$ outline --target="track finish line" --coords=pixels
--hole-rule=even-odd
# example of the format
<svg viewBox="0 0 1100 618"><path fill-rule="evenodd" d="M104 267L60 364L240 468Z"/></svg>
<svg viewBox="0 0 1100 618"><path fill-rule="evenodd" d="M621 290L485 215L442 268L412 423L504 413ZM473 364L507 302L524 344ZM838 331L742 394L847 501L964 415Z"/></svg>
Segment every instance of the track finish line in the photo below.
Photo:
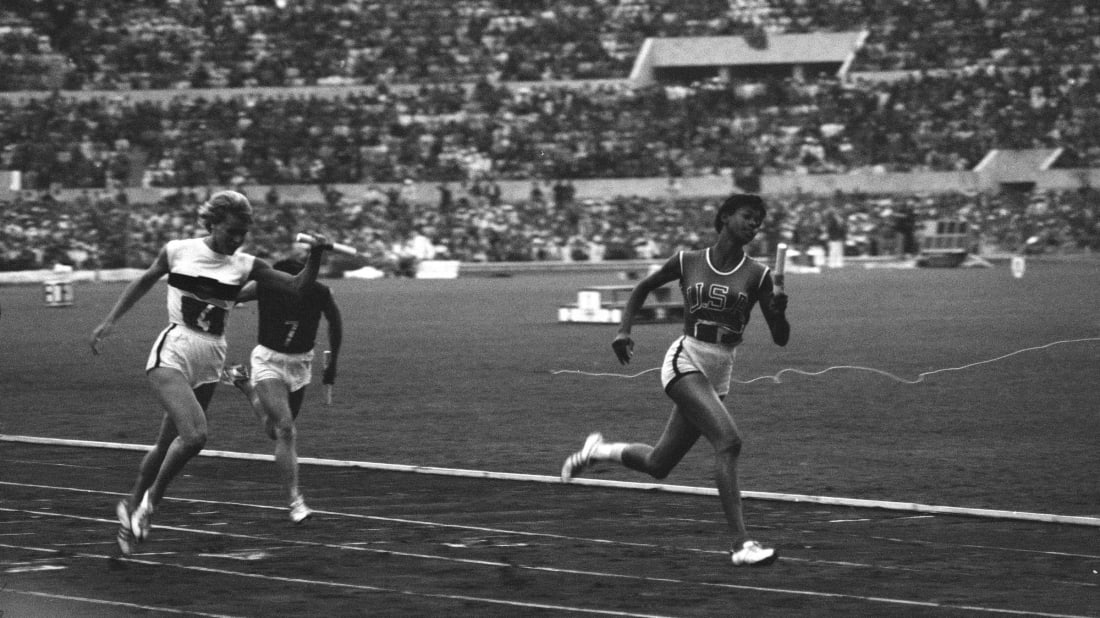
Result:
<svg viewBox="0 0 1100 618"><path fill-rule="evenodd" d="M911 512L1100 527L1100 517L1078 516L922 504L918 503L752 491L741 491L742 498L785 502L806 503ZM298 457L299 464L338 468L348 468L457 477L556 484L564 484L558 476L497 472L476 470L305 457ZM661 492L692 495L717 496L717 489L692 486L579 478L575 478L567 483L572 485ZM150 446L134 444L0 434L0 442L147 452ZM274 461L274 455L215 450L203 450L199 456L216 458L255 461Z"/></svg>

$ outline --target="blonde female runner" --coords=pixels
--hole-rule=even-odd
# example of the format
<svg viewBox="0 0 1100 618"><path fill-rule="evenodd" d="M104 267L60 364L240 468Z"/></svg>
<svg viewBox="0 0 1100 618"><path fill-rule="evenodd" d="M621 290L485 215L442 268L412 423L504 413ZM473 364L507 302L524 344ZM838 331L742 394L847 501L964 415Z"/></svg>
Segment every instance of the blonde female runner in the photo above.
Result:
<svg viewBox="0 0 1100 618"><path fill-rule="evenodd" d="M322 236L315 241L306 267L296 278L274 269L263 260L239 251L253 222L253 209L246 196L231 190L215 193L199 207L198 216L209 234L199 238L168 241L145 272L127 286L101 324L95 328L89 341L94 354L98 354L101 341L113 331L116 322L166 274L169 324L156 339L146 363L146 374L164 410L157 441L143 458L129 499L120 501L115 510L120 524L117 539L121 553L128 556L149 534L151 517L171 482L192 458L204 448L207 438L206 411L222 373L226 352L225 327L238 293L247 281L254 280L291 290L303 290L316 280L324 249L331 248Z"/></svg>

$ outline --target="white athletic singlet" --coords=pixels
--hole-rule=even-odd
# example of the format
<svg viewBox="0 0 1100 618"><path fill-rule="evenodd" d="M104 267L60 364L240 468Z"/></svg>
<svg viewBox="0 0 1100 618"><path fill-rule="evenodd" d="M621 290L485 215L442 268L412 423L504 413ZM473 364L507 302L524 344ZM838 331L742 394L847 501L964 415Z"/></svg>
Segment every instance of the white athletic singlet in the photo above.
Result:
<svg viewBox="0 0 1100 618"><path fill-rule="evenodd" d="M192 330L220 338L224 336L228 312L233 308L237 294L247 281L256 257L239 251L231 255L222 255L210 249L202 238L169 241L165 246L169 267L167 305L170 322L185 326Z"/></svg>

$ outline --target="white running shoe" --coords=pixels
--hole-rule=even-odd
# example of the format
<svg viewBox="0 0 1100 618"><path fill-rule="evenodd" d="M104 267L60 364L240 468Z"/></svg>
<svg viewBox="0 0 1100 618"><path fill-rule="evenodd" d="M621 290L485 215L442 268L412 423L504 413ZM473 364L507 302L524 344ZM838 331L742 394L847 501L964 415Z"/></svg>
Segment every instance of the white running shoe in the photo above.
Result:
<svg viewBox="0 0 1100 618"><path fill-rule="evenodd" d="M120 500L116 506L116 514L120 524L117 534L117 542L122 555L127 556L131 555L137 542L132 532L131 519L131 515L125 500Z"/></svg>
<svg viewBox="0 0 1100 618"><path fill-rule="evenodd" d="M731 557L733 565L738 566L766 566L775 562L778 557L778 552L772 548L766 548L756 541L748 540L743 543L741 549L732 552Z"/></svg>
<svg viewBox="0 0 1100 618"><path fill-rule="evenodd" d="M561 478L563 482L568 482L574 477L582 474L585 468L589 466L592 462L592 458L595 450L603 441L602 434L595 432L588 436L581 450L574 453L567 458L564 463L561 472Z"/></svg>
<svg viewBox="0 0 1100 618"><path fill-rule="evenodd" d="M223 368L221 375L220 382L223 384L236 386L240 382L248 381L250 378L248 367L241 364L236 364Z"/></svg>
<svg viewBox="0 0 1100 618"><path fill-rule="evenodd" d="M136 541L141 542L148 537L151 526L150 520L155 508L151 503L148 491L146 491L139 506L130 513L130 520L132 533Z"/></svg>
<svg viewBox="0 0 1100 618"><path fill-rule="evenodd" d="M305 504L303 495L299 494L291 503L289 507L289 518L294 524L298 524L312 517L313 511Z"/></svg>

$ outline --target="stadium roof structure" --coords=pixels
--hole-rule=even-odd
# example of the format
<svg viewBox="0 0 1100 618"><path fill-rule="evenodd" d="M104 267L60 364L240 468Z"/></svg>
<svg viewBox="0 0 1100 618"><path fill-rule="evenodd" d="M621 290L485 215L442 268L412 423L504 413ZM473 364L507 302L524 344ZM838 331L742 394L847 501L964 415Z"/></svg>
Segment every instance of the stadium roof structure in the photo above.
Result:
<svg viewBox="0 0 1100 618"><path fill-rule="evenodd" d="M1040 149L994 149L989 151L973 170L1003 182L1022 182L1031 181L1042 172L1054 168L1066 152L1065 148L1056 148Z"/></svg>
<svg viewBox="0 0 1100 618"><path fill-rule="evenodd" d="M726 75L751 74L772 71L796 71L800 67L829 67L839 73L844 73L867 36L866 30L832 33L780 34L760 35L758 40L740 36L653 38L645 40L632 70L631 81L643 85L675 79L677 75L695 76L707 71Z"/></svg>

